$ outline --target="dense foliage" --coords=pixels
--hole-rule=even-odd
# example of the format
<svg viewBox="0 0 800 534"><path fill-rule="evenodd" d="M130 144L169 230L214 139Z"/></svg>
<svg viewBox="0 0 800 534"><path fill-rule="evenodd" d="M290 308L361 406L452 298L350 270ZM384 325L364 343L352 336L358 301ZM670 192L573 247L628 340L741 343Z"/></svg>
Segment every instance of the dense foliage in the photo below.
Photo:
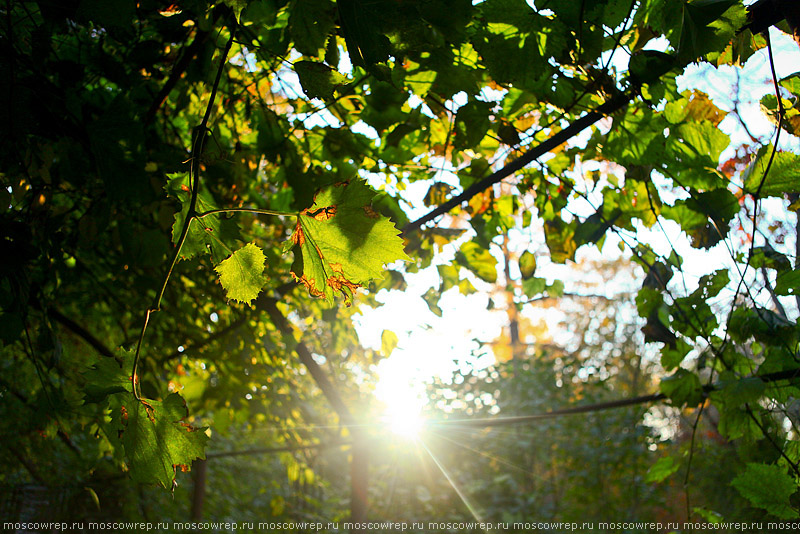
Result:
<svg viewBox="0 0 800 534"><path fill-rule="evenodd" d="M185 516L187 470L210 451L274 448L272 455L210 459L207 514L234 519L382 517L409 521L475 512L429 476L444 464L462 466L460 477L488 520L653 517L686 520L797 518L800 475L797 405L799 276L794 219L800 192L800 156L781 147L799 134L800 74L775 80L775 93L760 102L777 131L772 140L733 141L719 126L738 109L723 110L700 91L679 90L676 78L691 64L738 66L769 44L737 0L431 1L385 0L141 0L6 1L0 8L2 63L0 231L0 481L8 488L29 484L68 489L73 517ZM406 288L408 275L435 268L441 281L423 296L435 315L444 293L487 291L506 307L508 334L492 347L498 364L432 387L433 419L523 415L641 395L656 403L516 429L462 430L472 449L451 451L456 434L431 427L428 460L355 424L376 418L370 400L376 362L390 352L398 337L387 331L383 350L360 347L352 316ZM593 275L608 266L582 261L581 252L617 245L630 260L625 277L639 276L635 295L577 296L574 278L545 275L541 265L573 264ZM526 342L523 315L539 304L563 302L575 337L567 344L531 327ZM368 471L366 449L371 449L370 511L347 492ZM410 466L391 484L381 477L395 454ZM682 256L689 247L707 253L699 277ZM775 19L785 31L798 31L789 12ZM174 489L177 501L165 501L150 485ZM245 473L256 473L256 486L242 484ZM673 430L660 435L653 420Z"/></svg>

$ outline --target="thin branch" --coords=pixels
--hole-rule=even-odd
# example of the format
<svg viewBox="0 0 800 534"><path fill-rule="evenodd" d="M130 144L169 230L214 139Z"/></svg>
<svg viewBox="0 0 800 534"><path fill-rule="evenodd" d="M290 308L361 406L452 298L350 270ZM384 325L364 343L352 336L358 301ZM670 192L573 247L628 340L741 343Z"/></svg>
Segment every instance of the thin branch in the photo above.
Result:
<svg viewBox="0 0 800 534"><path fill-rule="evenodd" d="M766 288L775 307L779 315L783 318L788 320L788 316L783 306L773 288L769 279L766 267L762 266L760 270L764 279L765 288Z"/></svg>
<svg viewBox="0 0 800 534"><path fill-rule="evenodd" d="M349 441L335 441L309 444L305 445L290 445L279 447L269 447L228 451L214 452L206 453L206 459L251 455L271 454L285 452L291 452L304 450L330 448L340 446L350 446L353 444Z"/></svg>
<svg viewBox="0 0 800 534"><path fill-rule="evenodd" d="M22 465L35 481L42 485L46 486L47 484L46 480L42 476L34 464L25 457L21 451L15 447L9 445L7 448L18 461Z"/></svg>
<svg viewBox="0 0 800 534"><path fill-rule="evenodd" d="M174 65L168 79L159 91L145 115L143 121L145 126L151 124L154 119L156 114L166 100L168 96L182 77L194 58L198 55L202 47L208 39L211 32L199 30L191 44L186 47L183 54Z"/></svg>
<svg viewBox="0 0 800 534"><path fill-rule="evenodd" d="M438 206L422 217L409 223L403 228L402 233L407 234L417 230L426 223L458 206L502 180L520 170L535 160L566 142L585 129L606 116L624 107L633 99L636 93L632 90L618 94L594 110L581 117L567 127L528 151L489 176L473 184L458 195Z"/></svg>
<svg viewBox="0 0 800 534"><path fill-rule="evenodd" d="M800 476L800 469L797 464L797 463L790 459L784 451L772 438L753 412L749 404L744 404L748 414L767 440L787 462L797 476Z"/></svg>
<svg viewBox="0 0 800 534"><path fill-rule="evenodd" d="M560 295L542 295L525 301L521 301L522 304L530 303L547 300L554 300L562 297L595 299L611 302L616 300L607 296L598 294L585 294L566 292L564 292Z"/></svg>
<svg viewBox="0 0 800 534"><path fill-rule="evenodd" d="M155 297L153 305L146 310L140 335L138 340L134 357L132 372L133 395L137 400L141 400L137 385L139 384L139 378L137 374L141 353L141 349L151 314L160 310L160 304L172 273L179 258L181 249L186 239L191 224L197 214L196 209L200 182L199 178L200 160L208 130L208 124L228 55L234 41L236 26L232 25L230 32L230 36L223 51L204 115L200 124L193 132L193 141L191 155L191 164L192 194L187 217L176 245L171 262L160 289Z"/></svg>
<svg viewBox="0 0 800 534"><path fill-rule="evenodd" d="M510 426L529 423L547 419L557 418L562 416L597 412L629 406L639 405L667 399L666 395L662 393L652 394L611 401L564 408L527 415L505 417L501 416L488 418L442 420L428 423L433 426L451 426L474 427L479 428L501 426ZM767 383L800 378L800 369L792 370L766 374L761 376L757 375L748 378L757 378ZM707 397L709 393L720 388L723 384L712 384L703 387L703 396ZM724 385L730 386L729 382Z"/></svg>
<svg viewBox="0 0 800 534"><path fill-rule="evenodd" d="M263 215L280 216L298 216L297 212L288 212L244 207L242 208L224 208L211 210L204 212L195 214L194 218L200 219L210 215L228 213L245 212Z"/></svg>

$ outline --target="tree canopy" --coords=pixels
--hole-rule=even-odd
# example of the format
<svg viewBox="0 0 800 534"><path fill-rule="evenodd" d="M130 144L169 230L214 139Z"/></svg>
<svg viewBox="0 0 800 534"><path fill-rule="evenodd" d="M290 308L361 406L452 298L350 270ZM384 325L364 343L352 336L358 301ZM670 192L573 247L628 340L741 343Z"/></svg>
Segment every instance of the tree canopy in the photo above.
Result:
<svg viewBox="0 0 800 534"><path fill-rule="evenodd" d="M704 93L678 85L678 77L694 64L722 71L760 55L774 63L768 30L772 24L799 40L797 10L788 2L762 0L749 11L740 0L339 0L9 1L1 6L2 54L0 264L0 410L2 483L97 488L132 483L171 489L193 463L227 448L272 447L283 455L259 470L285 470L296 491L263 487L270 500L251 504L283 518L291 495L303 493L303 514L333 517L368 517L367 500L355 487L366 472L388 468L365 459L378 446L360 425L376 416L369 407L376 362L390 354L399 337L387 329L382 349L361 347L353 316L407 288L409 276L434 269L440 280L423 295L430 311L441 316L443 294L486 292L507 308L507 335L490 348L497 364L430 387L441 426L450 418L475 419L491 430L493 416L529 416L577 406L600 405L601 420L542 427L509 443L482 436L482 455L510 451L534 478L510 476L495 464L471 469L494 473L470 489L494 497L483 502L493 520L536 515L591 517L602 508L602 478L624 489L612 498L616 510L656 514L659 508L685 520L740 516L797 519L800 452L797 427L800 272L796 219L800 189L800 72L775 78L759 106L775 128L771 138L732 138L720 124L748 120L735 105L726 110ZM636 291L592 297L580 293L574 277L541 270L543 265L566 265L590 275L622 269ZM525 313L544 303L567 311L577 345L562 345L524 322ZM593 453L627 468L615 473L597 464L572 482L596 490L592 502L567 487L544 492ZM423 484L408 473L397 498L415 510L443 511L453 504L420 493ZM686 503L658 502L651 492L684 476ZM669 438L659 438L649 422L659 410L661 422L686 417ZM623 441L606 444L596 421L626 427ZM725 487L718 500L689 505L714 479ZM353 468L347 472L325 447L349 447ZM373 493L374 509L400 517L402 507ZM615 245L624 259L595 263L581 260L581 250L611 257ZM602 403L632 398L632 412L606 411ZM689 475L712 472L716 459L726 459L713 480ZM683 250L707 251L699 267ZM335 483L352 478L352 498Z"/></svg>

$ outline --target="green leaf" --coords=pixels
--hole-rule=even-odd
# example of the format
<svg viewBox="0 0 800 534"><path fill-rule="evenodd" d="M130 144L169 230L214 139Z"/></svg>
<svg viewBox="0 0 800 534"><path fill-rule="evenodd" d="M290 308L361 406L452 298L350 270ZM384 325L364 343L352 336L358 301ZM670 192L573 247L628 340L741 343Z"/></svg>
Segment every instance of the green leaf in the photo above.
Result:
<svg viewBox="0 0 800 534"><path fill-rule="evenodd" d="M84 403L99 403L103 401L110 395L118 393L132 392L132 382L131 377L134 353L129 351L120 351L117 358L111 358L103 357L83 373L86 383L84 387Z"/></svg>
<svg viewBox="0 0 800 534"><path fill-rule="evenodd" d="M295 230L285 248L295 248L295 258L291 271L294 278L305 286L311 295L324 298L332 305L335 292L342 292L347 302L351 301L355 289L372 280L382 278L384 274L383 265L398 260L409 261L408 257L403 250L403 242L392 222L375 211L369 204L376 193L360 179L328 186L317 192L312 206L300 212Z"/></svg>
<svg viewBox="0 0 800 534"><path fill-rule="evenodd" d="M777 251L768 243L763 246L753 248L751 259L751 265L756 268L768 268L776 270L780 276L787 271L791 270L791 263L785 255Z"/></svg>
<svg viewBox="0 0 800 534"><path fill-rule="evenodd" d="M662 365L667 372L677 368L681 364L692 348L688 343L681 339L676 339L672 345L665 345L661 351L661 361Z"/></svg>
<svg viewBox="0 0 800 534"><path fill-rule="evenodd" d="M473 241L468 241L461 245L456 255L456 262L468 269L481 279L490 283L495 283L497 279L497 275L496 260L489 251Z"/></svg>
<svg viewBox="0 0 800 534"><path fill-rule="evenodd" d="M333 98L335 89L347 83L349 79L324 63L303 60L296 62L293 66L297 74L304 92L310 98L319 98L325 100L329 100Z"/></svg>
<svg viewBox="0 0 800 534"><path fill-rule="evenodd" d="M356 66L360 66L372 71L375 65L388 59L390 47L389 39L382 33L376 24L377 15L374 11L381 8L380 3L370 2L363 0L337 0L337 4L342 28L351 62Z"/></svg>
<svg viewBox="0 0 800 534"><path fill-rule="evenodd" d="M241 21L241 13L243 9L247 7L249 0L223 0L224 3L232 9L236 17L236 21Z"/></svg>
<svg viewBox="0 0 800 534"><path fill-rule="evenodd" d="M608 215L604 214L604 206L602 206L593 214L580 223L575 230L574 239L578 247L584 244L591 243L599 243L616 221L623 213L619 208L614 208Z"/></svg>
<svg viewBox="0 0 800 534"><path fill-rule="evenodd" d="M455 133L454 145L456 149L462 149L475 147L479 144L488 131L491 123L489 119L489 114L491 111L491 104L475 100L472 100L460 108L457 113L454 127Z"/></svg>
<svg viewBox="0 0 800 534"><path fill-rule="evenodd" d="M678 369L674 374L662 379L660 385L661 392L672 400L678 406L686 405L691 406L696 406L702 399L702 387L698 376L684 369Z"/></svg>
<svg viewBox="0 0 800 534"><path fill-rule="evenodd" d="M236 222L219 214L212 214L199 219L193 219L190 224L189 230L180 252L180 258L189 259L199 254L210 253L214 263L218 263L231 253L230 244L239 238L239 229ZM176 173L168 175L169 180L166 186L167 192L181 202L181 210L176 213L172 231L172 242L177 244L189 211L191 195L191 183L189 173ZM197 212L201 213L217 209L217 205L210 192L201 189L198 195L196 207Z"/></svg>
<svg viewBox="0 0 800 534"><path fill-rule="evenodd" d="M518 262L520 271L523 280L527 280L531 278L534 274L536 269L536 256L532 253L527 250L521 254Z"/></svg>
<svg viewBox="0 0 800 534"><path fill-rule="evenodd" d="M781 197L785 194L800 193L800 182L797 178L800 173L800 156L789 152L776 152L768 173L764 176L772 153L772 145L762 147L743 175L746 190L754 194L757 192L762 197L766 196Z"/></svg>
<svg viewBox="0 0 800 534"><path fill-rule="evenodd" d="M225 290L228 298L236 301L249 303L256 298L266 282L266 278L263 273L266 260L264 253L259 247L252 243L248 243L216 266L214 270L218 273L220 282Z"/></svg>
<svg viewBox="0 0 800 534"><path fill-rule="evenodd" d="M705 192L695 193L690 199L676 201L674 206L665 206L662 212L665 217L679 223L682 229L688 234L692 241L692 246L696 248L710 248L726 237L729 230L729 222L738 212L740 208L737 198L729 190L720 188Z"/></svg>
<svg viewBox="0 0 800 534"><path fill-rule="evenodd" d="M771 464L748 463L746 469L735 477L731 484L738 490L741 495L749 501L752 506L766 510L771 514L782 519L793 519L799 517L798 512L791 506L790 497L798 490L797 485L793 478L786 473L785 469L777 465Z"/></svg>
<svg viewBox="0 0 800 534"><path fill-rule="evenodd" d="M458 286L460 279L459 267L450 263L436 266L440 279L440 286L439 290L442 294L449 289Z"/></svg>
<svg viewBox="0 0 800 534"><path fill-rule="evenodd" d="M432 313L442 318L443 313L442 309L438 306L438 302L441 295L436 289L432 287L426 293L422 295L423 300L425 301Z"/></svg>
<svg viewBox="0 0 800 534"><path fill-rule="evenodd" d="M740 378L734 375L730 372L725 372L720 380L720 388L712 394L713 397L730 406L737 407L741 405L758 401L763 395L767 385L758 377L750 377Z"/></svg>
<svg viewBox="0 0 800 534"><path fill-rule="evenodd" d="M787 342L793 333L793 324L778 314L770 310L763 308L740 307L734 310L729 325L729 333L734 340L742 342L746 341L751 337L763 343L770 345L774 344L779 345ZM777 280L780 284L781 277Z"/></svg>
<svg viewBox="0 0 800 534"><path fill-rule="evenodd" d="M522 289L525 295L529 298L533 298L540 294L544 292L547 286L546 279L537 277L532 277L528 279L522 281Z"/></svg>
<svg viewBox="0 0 800 534"><path fill-rule="evenodd" d="M678 470L680 466L680 464L676 462L672 456L667 456L659 459L649 468L645 478L645 483L656 483L661 482L670 476Z"/></svg>
<svg viewBox="0 0 800 534"><path fill-rule="evenodd" d="M381 337L381 352L384 357L388 357L393 351L396 347L398 343L398 339L397 335L393 332L389 330L383 330Z"/></svg>
<svg viewBox="0 0 800 534"><path fill-rule="evenodd" d="M779 274L776 281L775 293L778 295L797 295L800 291L800 269L799 269Z"/></svg>
<svg viewBox="0 0 800 534"><path fill-rule="evenodd" d="M319 50L325 47L327 37L334 27L334 18L335 8L330 0L294 0L289 8L288 28L294 39L294 44L298 51L307 56L317 56Z"/></svg>
<svg viewBox="0 0 800 534"><path fill-rule="evenodd" d="M733 35L733 31L729 28L730 24L711 24L719 19L732 7L736 4L736 0L695 0L683 3L683 12L680 42L678 48L678 56L681 61L686 62L693 61L720 47L724 47L727 42L727 37Z"/></svg>
<svg viewBox="0 0 800 534"><path fill-rule="evenodd" d="M172 393L163 402L147 399L137 400L131 396L126 396L119 409L112 412L112 422L121 438L133 480L147 484L157 483L166 488L171 488L175 479L176 469L186 470L196 458L205 459L205 445L209 438L202 429L195 429L184 422L188 415L185 403L180 394Z"/></svg>
<svg viewBox="0 0 800 534"><path fill-rule="evenodd" d="M668 54L654 50L640 50L633 54L629 63L629 69L631 81L638 84L651 83L657 80L662 76L677 66L675 58Z"/></svg>
<svg viewBox="0 0 800 534"><path fill-rule="evenodd" d="M564 263L568 260L574 260L574 256L577 249L577 244L575 240L575 224L566 223L561 218L557 217L554 219L545 221L544 227L545 233L545 240L550 252L551 260L555 263Z"/></svg>

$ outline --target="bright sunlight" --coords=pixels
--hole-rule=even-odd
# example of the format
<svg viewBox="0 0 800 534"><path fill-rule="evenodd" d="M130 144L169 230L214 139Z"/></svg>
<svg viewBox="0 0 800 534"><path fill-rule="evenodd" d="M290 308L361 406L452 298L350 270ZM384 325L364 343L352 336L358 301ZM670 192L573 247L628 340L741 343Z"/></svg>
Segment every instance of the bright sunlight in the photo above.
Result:
<svg viewBox="0 0 800 534"><path fill-rule="evenodd" d="M417 439L424 426L424 420L421 415L422 410L425 404L424 391L419 387L415 387L413 375L396 361L384 360L379 366L378 374L379 380L376 386L375 395L378 400L384 404L383 420L391 432L398 436L412 440Z"/></svg>

